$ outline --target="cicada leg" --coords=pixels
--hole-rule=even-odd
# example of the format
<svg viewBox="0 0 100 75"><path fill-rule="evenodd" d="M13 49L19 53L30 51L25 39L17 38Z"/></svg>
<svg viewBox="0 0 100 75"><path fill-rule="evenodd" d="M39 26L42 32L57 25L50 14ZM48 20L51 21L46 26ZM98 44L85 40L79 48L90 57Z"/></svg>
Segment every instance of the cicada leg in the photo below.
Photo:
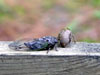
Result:
<svg viewBox="0 0 100 75"><path fill-rule="evenodd" d="M59 45L57 44L56 43L54 47L55 51L58 51L57 46Z"/></svg>
<svg viewBox="0 0 100 75"><path fill-rule="evenodd" d="M72 40L75 44L76 42L76 40L74 34L72 34Z"/></svg>
<svg viewBox="0 0 100 75"><path fill-rule="evenodd" d="M47 51L47 55L48 54L51 48L50 47Z"/></svg>

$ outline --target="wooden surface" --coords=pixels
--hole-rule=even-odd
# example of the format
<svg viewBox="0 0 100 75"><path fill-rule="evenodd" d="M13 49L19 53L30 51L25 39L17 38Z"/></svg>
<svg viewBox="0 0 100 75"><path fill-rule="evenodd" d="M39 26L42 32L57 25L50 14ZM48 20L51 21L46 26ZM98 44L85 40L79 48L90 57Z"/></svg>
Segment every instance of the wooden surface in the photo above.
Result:
<svg viewBox="0 0 100 75"><path fill-rule="evenodd" d="M68 48L58 48L58 51L52 50L47 54L46 51L16 51L9 49L8 44L12 42L7 41L9 42L2 42L4 41L0 42L0 75L100 75L100 44L98 43L83 43L78 42L74 45Z"/></svg>

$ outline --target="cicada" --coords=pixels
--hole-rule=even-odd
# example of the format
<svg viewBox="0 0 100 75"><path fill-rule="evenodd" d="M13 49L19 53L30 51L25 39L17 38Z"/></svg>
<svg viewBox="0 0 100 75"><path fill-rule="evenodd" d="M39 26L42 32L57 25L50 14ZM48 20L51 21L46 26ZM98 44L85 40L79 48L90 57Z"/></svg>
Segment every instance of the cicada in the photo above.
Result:
<svg viewBox="0 0 100 75"><path fill-rule="evenodd" d="M49 51L49 50L53 49L54 47L57 52L57 47L58 39L56 37L50 36L45 36L40 38L39 38L31 40L32 41L17 41L10 44L9 45L10 48L16 50L32 50L30 51L38 50L36 51L41 50L47 50L47 54Z"/></svg>

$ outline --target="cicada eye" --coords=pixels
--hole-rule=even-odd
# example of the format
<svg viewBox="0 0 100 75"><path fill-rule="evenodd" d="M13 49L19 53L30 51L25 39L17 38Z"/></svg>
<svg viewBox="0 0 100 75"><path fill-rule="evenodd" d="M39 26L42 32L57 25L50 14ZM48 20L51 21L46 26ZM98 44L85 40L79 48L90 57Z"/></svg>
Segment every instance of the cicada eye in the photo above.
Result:
<svg viewBox="0 0 100 75"><path fill-rule="evenodd" d="M48 42L50 42L50 40L45 40Z"/></svg>

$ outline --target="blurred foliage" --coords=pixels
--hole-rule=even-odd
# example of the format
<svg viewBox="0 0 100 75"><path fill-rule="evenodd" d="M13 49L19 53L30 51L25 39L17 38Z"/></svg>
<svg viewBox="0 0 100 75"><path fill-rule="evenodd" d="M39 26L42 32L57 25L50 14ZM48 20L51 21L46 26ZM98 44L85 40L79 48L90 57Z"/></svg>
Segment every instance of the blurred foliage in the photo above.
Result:
<svg viewBox="0 0 100 75"><path fill-rule="evenodd" d="M98 42L97 41L90 38L85 39L79 40L82 42L94 43Z"/></svg>
<svg viewBox="0 0 100 75"><path fill-rule="evenodd" d="M69 11L73 12L78 11L79 8L80 10L80 6L81 8L84 4L85 2L86 4L87 0L69 0L65 5L65 6Z"/></svg>
<svg viewBox="0 0 100 75"><path fill-rule="evenodd" d="M43 0L42 7L45 11L46 11L51 8L55 5L55 0Z"/></svg>
<svg viewBox="0 0 100 75"><path fill-rule="evenodd" d="M14 5L13 9L15 12L16 13L20 15L25 15L25 8L21 6L17 6L19 5L15 6Z"/></svg>
<svg viewBox="0 0 100 75"><path fill-rule="evenodd" d="M70 10L68 11L78 11L78 8L79 10L82 6L87 5L85 6L90 5L93 7L97 7L95 8L100 7L100 0L69 0L65 5L66 8Z"/></svg>
<svg viewBox="0 0 100 75"><path fill-rule="evenodd" d="M99 20L100 18L100 10L96 10L94 13L94 17L98 18Z"/></svg>
<svg viewBox="0 0 100 75"><path fill-rule="evenodd" d="M12 8L8 6L4 1L5 0L0 0L0 23L2 23L6 20L13 19L14 18L14 14L12 9L10 9Z"/></svg>
<svg viewBox="0 0 100 75"><path fill-rule="evenodd" d="M75 33L77 29L78 24L79 22L77 20L73 20L67 27L73 32Z"/></svg>
<svg viewBox="0 0 100 75"><path fill-rule="evenodd" d="M82 41L93 42L100 41L100 33L99 35L100 29L100 25L99 27L100 21L100 0L28 0L30 1L26 0L0 0L0 36L1 36L0 40L4 40L15 39L19 37L17 36L27 36L32 37L33 33L34 33L34 36L38 36L39 37L43 34L42 31L47 35L52 34L54 35L58 33L57 30L59 30L63 28L63 27L67 28L68 27L72 32L77 35L79 39L77 40ZM93 12L93 14L89 15L89 14L87 15L88 12ZM47 25L48 23L51 24L51 28L46 26L49 26ZM88 37L89 35L93 35L91 34L96 34L92 36L89 38ZM56 32L54 31L52 30L56 30ZM38 34L35 35L35 33L36 33ZM67 17L67 18L65 17L66 15ZM79 19L82 18L82 20ZM59 24L59 25L56 24L60 23ZM59 18L61 19L56 19ZM98 40L93 40L96 39ZM40 33L41 31L41 35ZM32 35L30 35L31 33ZM87 36L87 40L86 38ZM81 16L82 15L84 16ZM65 23L62 23L63 22ZM56 25L53 25L54 24ZM56 29L53 29L54 28Z"/></svg>
<svg viewBox="0 0 100 75"><path fill-rule="evenodd" d="M90 0L92 5L95 7L99 7L100 5L100 0Z"/></svg>

